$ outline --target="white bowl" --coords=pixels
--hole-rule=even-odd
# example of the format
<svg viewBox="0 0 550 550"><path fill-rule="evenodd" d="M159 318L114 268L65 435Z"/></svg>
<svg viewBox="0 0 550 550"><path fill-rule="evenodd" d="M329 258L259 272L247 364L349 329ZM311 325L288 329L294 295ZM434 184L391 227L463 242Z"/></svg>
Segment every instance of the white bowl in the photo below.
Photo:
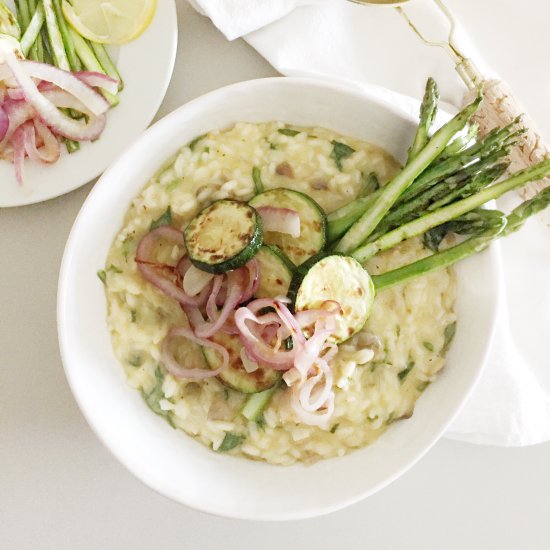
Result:
<svg viewBox="0 0 550 550"><path fill-rule="evenodd" d="M213 92L188 103L154 125L101 177L80 211L69 238L62 263L58 290L58 327L61 352L68 381L84 415L100 439L123 464L141 480L160 493L196 509L228 517L264 520L281 520L311 517L339 509L374 493L410 468L441 436L467 398L481 372L493 330L498 292L497 262L494 248L460 264L458 271L457 333L445 368L437 382L428 388L417 404L412 419L394 424L375 444L341 458L325 460L309 466L278 467L215 453L165 422L147 409L138 392L128 387L123 370L113 353L106 321L106 302L102 285L97 276L129 204L164 161L195 136L242 121L264 121L279 120L298 125L318 125L374 142L403 161L417 122L389 103L345 86L304 79L272 78L239 83Z"/></svg>

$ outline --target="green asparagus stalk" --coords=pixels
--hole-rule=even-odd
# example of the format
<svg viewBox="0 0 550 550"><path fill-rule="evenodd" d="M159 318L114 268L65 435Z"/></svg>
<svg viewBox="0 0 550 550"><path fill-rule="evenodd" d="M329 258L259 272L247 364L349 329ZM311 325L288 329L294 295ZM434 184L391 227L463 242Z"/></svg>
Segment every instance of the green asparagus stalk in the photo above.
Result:
<svg viewBox="0 0 550 550"><path fill-rule="evenodd" d="M409 150L408 163L413 158L425 147L429 140L429 132L436 116L439 97L439 91L436 83L434 79L430 77L427 81L424 97L420 109L420 122L417 128L415 136L411 147Z"/></svg>
<svg viewBox="0 0 550 550"><path fill-rule="evenodd" d="M510 163L502 163L492 167L485 167L476 174L472 175L468 174L466 170L448 178L436 186L432 187L419 196L391 211L387 215L378 227L376 233L367 241L372 242L385 233L405 223L410 222L428 212L436 210L457 200L471 195L494 182L503 175Z"/></svg>
<svg viewBox="0 0 550 550"><path fill-rule="evenodd" d="M30 52L30 58L34 60L42 62L43 60L43 48L42 41L36 41L36 38L31 45ZM27 31L32 23L38 7L38 0L28 0L29 12L31 17ZM37 36L39 32L38 30Z"/></svg>
<svg viewBox="0 0 550 550"><path fill-rule="evenodd" d="M508 221L503 236L506 236L520 229L529 217L538 213L546 208L550 205L550 188L546 188L529 200L525 201L513 210L508 216Z"/></svg>
<svg viewBox="0 0 550 550"><path fill-rule="evenodd" d="M111 77L119 82L118 86L118 90L122 91L124 87L124 83L121 76L116 67L112 61L108 53L103 45L92 41L87 41L88 45L92 49L95 56L102 68L104 73Z"/></svg>
<svg viewBox="0 0 550 550"><path fill-rule="evenodd" d="M497 210L478 208L456 219L441 225L430 230L423 235L423 243L430 249L437 252L442 241L448 233L455 233L461 235L477 236L485 232L496 225L499 225L504 214Z"/></svg>
<svg viewBox="0 0 550 550"><path fill-rule="evenodd" d="M460 186L432 203L427 208L428 211L433 211L452 203L472 195L483 188L491 184L505 174L510 165L510 161L505 161L479 171L475 176L467 181L464 185Z"/></svg>
<svg viewBox="0 0 550 550"><path fill-rule="evenodd" d="M345 234L345 233L362 215L375 201L381 193L381 188L370 195L356 199L350 203L334 211L327 216L327 230L329 242L333 242Z"/></svg>
<svg viewBox="0 0 550 550"><path fill-rule="evenodd" d="M53 0L42 0L49 40L54 61L56 66L69 72L71 69L68 57L65 48L61 32L53 5Z"/></svg>
<svg viewBox="0 0 550 550"><path fill-rule="evenodd" d="M461 135L460 134L452 141L448 145L443 152L440 158L442 160L460 153L472 142L472 140L476 139L478 134L479 128L479 124L470 124L467 129L465 133Z"/></svg>
<svg viewBox="0 0 550 550"><path fill-rule="evenodd" d="M522 203L506 217L499 216L500 212L496 212L493 220L481 234L471 237L459 244L403 267L372 277L375 287L379 291L404 283L419 276L444 268L481 251L488 247L497 238L507 236L520 228L528 218L547 208L550 204L550 188L546 188L533 198Z"/></svg>
<svg viewBox="0 0 550 550"><path fill-rule="evenodd" d="M484 233L470 238L457 245L417 261L405 266L385 273L381 275L372 276L373 282L377 291L378 292L406 282L415 278L449 266L453 264L485 249L492 243L494 239L500 235L504 229L506 224L506 218L501 218L501 223L494 226L489 229Z"/></svg>
<svg viewBox="0 0 550 550"><path fill-rule="evenodd" d="M515 130L516 121L504 128L491 131L487 136L459 154L448 158L440 162L435 163L431 166L405 191L400 199L402 201L407 201L417 196L436 183L442 178L452 174L465 167L512 144L519 134L523 132L523 129Z"/></svg>
<svg viewBox="0 0 550 550"><path fill-rule="evenodd" d="M24 32L29 24L30 20L30 15L28 7L27 0L15 0L16 11L17 19L21 32Z"/></svg>
<svg viewBox="0 0 550 550"><path fill-rule="evenodd" d="M385 234L375 241L366 244L352 251L352 256L362 263L381 251L391 248L406 239L420 235L433 228L460 216L490 201L498 198L511 190L525 185L530 182L541 179L550 174L550 159L546 159L540 163L516 173L507 179L490 187L486 188L471 196L434 211Z"/></svg>
<svg viewBox="0 0 550 550"><path fill-rule="evenodd" d="M53 7L59 32L64 46L64 49L69 66L71 71L77 72L81 69L81 65L76 53L74 44L67 24L62 11L60 0L52 0Z"/></svg>
<svg viewBox="0 0 550 550"><path fill-rule="evenodd" d="M401 170L395 178L384 187L374 203L369 207L357 222L350 228L337 245L336 250L345 254L355 250L359 243L363 242L367 239L400 196L423 171L440 155L454 135L464 128L470 118L477 110L482 100L482 96L478 96L474 102L469 105L436 132L425 147Z"/></svg>
<svg viewBox="0 0 550 550"><path fill-rule="evenodd" d="M91 48L88 44L85 39L72 29L68 29L75 47L75 51L83 65L87 70L106 74ZM116 106L119 102L118 96L112 94L102 89L102 94L112 106Z"/></svg>
<svg viewBox="0 0 550 550"><path fill-rule="evenodd" d="M38 5L30 21L30 22L23 35L20 43L22 52L26 57L31 50L32 47L36 44L45 19L43 8L41 4ZM35 55L30 56L37 61L40 61L39 57L38 48L37 49ZM43 52L42 54L42 60L43 58ZM40 39L40 44L42 43Z"/></svg>

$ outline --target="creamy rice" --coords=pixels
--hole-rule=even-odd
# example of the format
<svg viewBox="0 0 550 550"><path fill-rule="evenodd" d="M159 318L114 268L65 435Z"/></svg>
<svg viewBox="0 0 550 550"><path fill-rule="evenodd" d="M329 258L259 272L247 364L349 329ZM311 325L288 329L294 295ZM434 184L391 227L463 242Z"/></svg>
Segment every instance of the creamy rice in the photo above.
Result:
<svg viewBox="0 0 550 550"><path fill-rule="evenodd" d="M148 405L172 424L217 451L227 432L242 435L242 442L230 453L282 465L342 455L372 442L383 433L392 422L411 416L417 399L443 366L445 353L454 325L455 280L451 270L442 270L380 293L376 298L373 312L365 328L351 340L340 345L338 355L331 361L335 382L335 411L330 430L296 423L289 405L287 391L278 391L264 413L262 423L247 422L239 413L245 396L223 386L216 378L198 382L177 379L166 373L161 363L160 345L170 327L187 324L185 316L177 303L158 292L141 277L134 261L135 247L154 221L170 207L174 226L183 229L195 214L214 200L223 198L250 199L253 195L252 167L259 166L265 188L286 187L307 193L329 212L355 198L364 175L374 171L383 184L399 169L394 159L379 147L320 128L304 128L295 136L281 134L282 123L239 123L229 130L210 132L201 139L183 148L147 185L130 206L123 225L110 250L104 274L109 311L108 318L114 350L124 368L131 386L141 391ZM413 239L370 260L366 266L371 274L381 273L427 254L419 240ZM333 140L345 143L356 149L339 170L331 156ZM177 246L163 251L163 261L174 263L183 253ZM364 364L377 338L380 343L372 360ZM293 174L279 174L281 163L289 163ZM196 362L203 362L202 354L197 349Z"/></svg>

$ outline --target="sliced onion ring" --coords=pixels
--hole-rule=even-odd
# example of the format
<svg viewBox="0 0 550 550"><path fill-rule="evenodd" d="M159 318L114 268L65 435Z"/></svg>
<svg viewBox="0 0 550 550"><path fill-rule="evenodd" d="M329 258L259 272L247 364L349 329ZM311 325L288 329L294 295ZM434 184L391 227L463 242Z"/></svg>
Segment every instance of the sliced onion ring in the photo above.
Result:
<svg viewBox="0 0 550 550"><path fill-rule="evenodd" d="M196 380L204 379L216 376L222 372L227 366L229 362L229 355L226 349L222 346L209 340L202 338L196 336L191 329L184 327L175 327L170 330L163 341L161 348L161 358L165 368L174 376L180 378L186 378ZM211 370L182 366L176 359L171 349L171 345L174 339L182 337L202 346L210 348L214 350L220 354L222 358L222 363L219 369Z"/></svg>
<svg viewBox="0 0 550 550"><path fill-rule="evenodd" d="M150 258L154 245L158 239L165 239L183 247L184 243L182 232L170 226L166 225L157 228L146 234L141 240L137 248L135 258L139 271L143 277L158 289L168 296L176 300L183 306L197 306L204 297L200 294L195 297L188 296L183 289L161 274L158 267L150 263Z"/></svg>
<svg viewBox="0 0 550 550"><path fill-rule="evenodd" d="M183 290L190 296L195 296L201 292L211 282L214 277L213 274L200 270L195 265L190 265L183 278Z"/></svg>
<svg viewBox="0 0 550 550"><path fill-rule="evenodd" d="M27 102L31 104L43 121L57 133L67 138L82 141L92 140L97 138L103 129L105 122L98 128L97 121L105 117L100 116L109 108L109 104L98 94L71 74L51 66L32 62L19 62L11 51L5 51L5 60L18 84L22 88ZM50 76L62 74L66 82L60 78L54 83L73 94L76 100L81 101L85 108L93 115L88 122L72 119L64 114L43 94L39 91L30 74L23 67L22 63L31 63L35 66L39 67L41 72L53 70ZM34 69L32 76L50 80L42 75L36 75ZM73 87L74 82L79 83Z"/></svg>
<svg viewBox="0 0 550 550"><path fill-rule="evenodd" d="M256 209L261 217L264 230L284 233L296 238L300 236L300 218L298 212L292 209L267 206L261 206Z"/></svg>
<svg viewBox="0 0 550 550"><path fill-rule="evenodd" d="M85 79L90 79L97 80L97 73L92 73L91 76L85 76L79 78L78 74L74 74L51 65L27 60L18 62L24 73L30 78L34 78L54 84L62 90L66 91L84 104L89 111L97 116L106 112L110 107L109 103L87 83L85 83ZM27 95L26 88L22 83L19 76L14 71L12 66L7 58L8 65L14 74L14 76ZM90 73L83 73L86 75Z"/></svg>
<svg viewBox="0 0 550 550"><path fill-rule="evenodd" d="M231 315L240 301L244 291L244 285L246 284L245 275L245 271L242 267L238 269L227 273L227 282L228 286L227 297L217 319L213 322L207 322L194 328L197 335L204 338L208 338L220 331Z"/></svg>

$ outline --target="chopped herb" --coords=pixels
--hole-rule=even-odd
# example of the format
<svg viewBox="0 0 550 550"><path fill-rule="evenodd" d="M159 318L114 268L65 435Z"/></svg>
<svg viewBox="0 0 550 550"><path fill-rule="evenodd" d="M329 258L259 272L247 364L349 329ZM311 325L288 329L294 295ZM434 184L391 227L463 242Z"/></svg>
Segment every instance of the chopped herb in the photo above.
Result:
<svg viewBox="0 0 550 550"><path fill-rule="evenodd" d="M152 222L149 230L153 230L165 225L170 225L172 222L172 217L171 208L172 207L168 206L167 210L157 219Z"/></svg>
<svg viewBox="0 0 550 550"><path fill-rule="evenodd" d="M201 140L205 138L207 134L202 134L204 135L201 135L192 140L188 145L189 148L193 153L197 145Z"/></svg>
<svg viewBox="0 0 550 550"><path fill-rule="evenodd" d="M398 373L398 377L401 382L405 381L404 380L410 372L414 367L415 366L415 362L413 361L409 361L405 369L404 369Z"/></svg>
<svg viewBox="0 0 550 550"><path fill-rule="evenodd" d="M432 352L434 351L434 345L430 342L427 341L423 342L423 346L429 351Z"/></svg>
<svg viewBox="0 0 550 550"><path fill-rule="evenodd" d="M153 412L161 417L165 418L172 427L176 428L171 417L171 412L163 410L159 405L160 400L164 398L164 393L162 389L163 379L164 381L164 374L158 365L155 371L155 377L157 382L153 388L149 393L142 391L142 396L146 403Z"/></svg>
<svg viewBox="0 0 550 550"><path fill-rule="evenodd" d="M130 312L131 320L132 323L135 323L137 319L137 311L134 309L133 308Z"/></svg>
<svg viewBox="0 0 550 550"><path fill-rule="evenodd" d="M203 151L204 153L208 153L210 152L210 148L209 147L205 147Z"/></svg>
<svg viewBox="0 0 550 550"><path fill-rule="evenodd" d="M395 326L397 327L396 328L395 330L397 338L399 338L401 333L401 328L399 324Z"/></svg>
<svg viewBox="0 0 550 550"><path fill-rule="evenodd" d="M282 134L283 135L293 137L299 134L301 132L300 131L288 128L281 128L283 129L278 129L278 133Z"/></svg>
<svg viewBox="0 0 550 550"><path fill-rule="evenodd" d="M124 240L122 243L122 253L126 261L128 257L133 250L132 250L134 246L135 242L135 238L132 236L128 235Z"/></svg>
<svg viewBox="0 0 550 550"><path fill-rule="evenodd" d="M358 197L364 197L369 195L380 188L380 183L376 173L372 172L363 177L361 188Z"/></svg>
<svg viewBox="0 0 550 550"><path fill-rule="evenodd" d="M258 311L258 315L261 316L265 315L269 313L274 313L275 311L275 309L271 306L265 306L267 307L260 308Z"/></svg>
<svg viewBox="0 0 550 550"><path fill-rule="evenodd" d="M429 381L426 381L419 383L416 387L419 392L423 392L430 384L430 382Z"/></svg>
<svg viewBox="0 0 550 550"><path fill-rule="evenodd" d="M129 357L127 361L131 366L136 367L140 367L143 363L143 358L140 353L136 353Z"/></svg>
<svg viewBox="0 0 550 550"><path fill-rule="evenodd" d="M340 424L338 423L337 423L333 425L330 430L330 433L334 434L338 428Z"/></svg>
<svg viewBox="0 0 550 550"><path fill-rule="evenodd" d="M343 168L342 163L343 159L344 160L353 154L356 150L343 143L332 140L333 148L330 156L334 161L337 167L341 172Z"/></svg>
<svg viewBox="0 0 550 550"><path fill-rule="evenodd" d="M449 324L445 327L444 332L444 342L442 350L442 352L446 352L450 346L451 343L456 333L456 329L457 325L456 321L454 322Z"/></svg>
<svg viewBox="0 0 550 550"><path fill-rule="evenodd" d="M111 264L107 270L99 270L97 273L98 278L105 284L106 283L107 275L109 272L116 273L122 273L122 270L121 270L117 267L115 265Z"/></svg>
<svg viewBox="0 0 550 550"><path fill-rule="evenodd" d="M230 396L229 391L227 388L224 388L224 392L223 390L224 396L224 400L226 401L228 400Z"/></svg>
<svg viewBox="0 0 550 550"><path fill-rule="evenodd" d="M293 349L293 340L291 335L284 340L284 349L287 351L289 351Z"/></svg>
<svg viewBox="0 0 550 550"><path fill-rule="evenodd" d="M270 149L273 150L277 150L278 148L278 146L277 145L273 143L268 140L266 140L269 145Z"/></svg>
<svg viewBox="0 0 550 550"><path fill-rule="evenodd" d="M179 179L176 179L167 184L165 187L168 192L170 192L177 188L182 182L183 180L183 178Z"/></svg>
<svg viewBox="0 0 550 550"><path fill-rule="evenodd" d="M254 166L252 170L252 178L254 183L255 191L256 194L262 193L264 191L264 187L261 176L261 169L256 166Z"/></svg>
<svg viewBox="0 0 550 550"><path fill-rule="evenodd" d="M266 422L266 421L264 416L262 412L258 417L255 422L258 428L263 431L265 430Z"/></svg>
<svg viewBox="0 0 550 550"><path fill-rule="evenodd" d="M226 452L232 450L243 442L246 436L240 434L236 434L231 432L226 432L225 436L221 444L216 451L221 452Z"/></svg>

